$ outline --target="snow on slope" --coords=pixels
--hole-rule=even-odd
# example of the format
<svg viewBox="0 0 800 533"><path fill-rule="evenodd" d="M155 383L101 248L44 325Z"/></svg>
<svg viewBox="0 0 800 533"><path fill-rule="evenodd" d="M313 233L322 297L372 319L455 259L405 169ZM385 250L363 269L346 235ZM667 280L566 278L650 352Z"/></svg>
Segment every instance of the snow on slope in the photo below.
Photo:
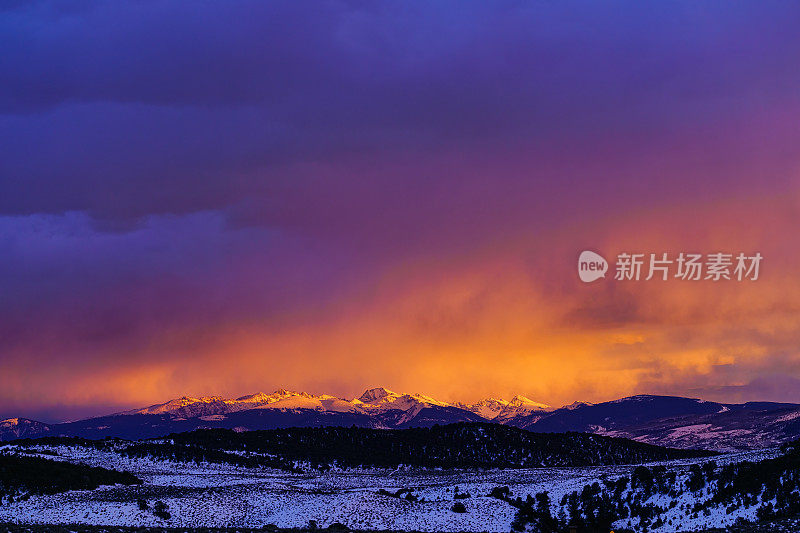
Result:
<svg viewBox="0 0 800 533"><path fill-rule="evenodd" d="M508 406L508 402L504 400L492 398L488 398L472 404L456 404L457 407L468 410L479 415L487 419L493 419Z"/></svg>
<svg viewBox="0 0 800 533"><path fill-rule="evenodd" d="M219 396L183 397L140 409L70 423L46 424L20 418L0 421L0 441L50 435L73 435L100 438L109 435L127 438L139 438L191 430L203 427L226 427L239 430L312 425L356 425L387 428L489 420L537 432L590 432L627 438L668 447L701 448L723 451L745 450L773 446L800 438L800 404L753 402L743 404L721 404L689 398L641 395L597 404L577 403L556 410L520 395L510 400L488 398L471 404L446 402L421 394L405 394L378 387L367 390L358 398L350 400L326 394L318 395L281 389L269 394L263 392L231 399ZM146 418L138 420L126 419L126 415L138 415Z"/></svg>
<svg viewBox="0 0 800 533"><path fill-rule="evenodd" d="M497 419L500 420L504 420L519 416L528 415L535 412L544 412L552 409L548 405L536 402L526 397L517 394L508 404L504 410L499 413Z"/></svg>
<svg viewBox="0 0 800 533"><path fill-rule="evenodd" d="M0 433L17 437L25 437L32 433L47 433L50 429L46 424L32 420L21 418L11 418L0 421Z"/></svg>
<svg viewBox="0 0 800 533"><path fill-rule="evenodd" d="M217 406L224 403L224 399L218 396L195 398L185 396L184 397L168 401L162 404L152 405L148 407L136 410L129 411L122 413L130 415L137 414L175 414L183 410L197 413L189 416L198 416L206 413L200 412L207 408Z"/></svg>
<svg viewBox="0 0 800 533"><path fill-rule="evenodd" d="M296 474L267 469L251 469L208 463L195 464L126 457L112 450L98 450L76 446L42 446L31 450L46 453L42 457L130 471L145 481L143 486L111 486L89 491L73 491L56 495L34 496L0 506L0 522L121 525L139 527L261 527L271 523L281 527L304 527L314 519L321 529L338 522L355 529L367 529L438 532L509 531L516 510L507 503L488 496L494 487L508 486L514 496L524 497L548 490L554 506L566 494L594 481L630 475L635 465L583 468L547 468L503 470L338 469L322 472L312 471ZM723 509L714 509L714 514L691 521L692 528L731 523L740 515L749 516L750 508L726 514ZM141 511L136 503L140 497L152 505L155 500L167 502L172 517L168 522L157 518L149 511ZM418 502L377 494L379 488L392 492L402 488L412 488ZM717 463L758 460L765 452L716 457ZM685 477L687 468L696 460L680 460L661 464ZM452 512L456 488L471 497L460 500L468 508L466 513ZM688 518L678 514L679 507L670 516L676 521ZM656 530L666 533L676 530L666 526ZM14 444L1 447L6 453L14 448Z"/></svg>
<svg viewBox="0 0 800 533"><path fill-rule="evenodd" d="M404 411L421 406L432 406L447 407L452 405L421 394L402 394L380 387L368 390L357 399L361 407L368 412L380 412L395 409Z"/></svg>
<svg viewBox="0 0 800 533"><path fill-rule="evenodd" d="M144 414L168 414L187 418L225 414L252 409L307 409L331 412L344 412L372 414L394 410L418 412L421 407L456 407L469 410L485 418L502 420L523 414L549 409L547 405L535 402L523 396L516 396L510 401L491 398L469 405L444 402L423 394L398 393L382 387L366 390L359 398L348 400L327 394L319 395L280 389L270 394L261 392L229 400L219 396L198 397L183 397L144 408L120 413L125 415Z"/></svg>
<svg viewBox="0 0 800 533"><path fill-rule="evenodd" d="M524 416L536 412L546 412L552 408L548 405L536 402L526 397L520 395L516 395L509 401L493 398L488 398L472 404L467 404L459 403L454 405L459 408L468 410L490 420L503 421L519 416Z"/></svg>

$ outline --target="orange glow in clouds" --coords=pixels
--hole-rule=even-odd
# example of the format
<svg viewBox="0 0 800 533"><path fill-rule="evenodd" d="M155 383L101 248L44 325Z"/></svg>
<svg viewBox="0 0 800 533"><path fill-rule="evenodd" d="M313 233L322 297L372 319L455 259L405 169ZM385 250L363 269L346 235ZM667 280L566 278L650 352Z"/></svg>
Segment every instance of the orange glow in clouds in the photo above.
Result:
<svg viewBox="0 0 800 533"><path fill-rule="evenodd" d="M236 395L282 387L354 397L370 386L379 385L402 391L421 392L446 400L475 400L481 397L521 394L554 406L580 400L599 401L640 393L668 393L726 400L781 399L781 391L752 388L749 375L797 371L800 361L800 283L790 265L797 264L798 252L784 243L797 219L797 204L765 198L761 206L744 201L703 207L704 217L698 228L690 210L667 210L611 219L589 226L530 236L523 231L501 245L491 245L457 257L419 258L378 274L369 293L338 301L335 308L306 323L278 329L256 321L223 324L204 332L174 330L166 337L149 340L146 351L168 353L171 357L142 366L95 369L84 387L59 382L59 361L40 371L38 378L50 382L52 394L67 402L101 402L143 405L179 395ZM761 278L755 282L613 282L613 274L592 284L580 284L574 271L577 252L588 243L612 258L620 251L665 252L760 251L764 257ZM23 399L28 393L24 384L0 375L0 385ZM766 215L754 225L742 216L743 210Z"/></svg>

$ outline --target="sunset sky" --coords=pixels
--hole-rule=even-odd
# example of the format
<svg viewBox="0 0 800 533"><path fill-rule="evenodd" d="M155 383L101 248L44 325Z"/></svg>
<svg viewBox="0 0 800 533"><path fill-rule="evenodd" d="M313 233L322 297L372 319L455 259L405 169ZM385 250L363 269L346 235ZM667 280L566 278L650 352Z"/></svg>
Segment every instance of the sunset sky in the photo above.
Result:
<svg viewBox="0 0 800 533"><path fill-rule="evenodd" d="M284 388L354 397L373 385L461 401L521 394L550 405L611 399L641 393L685 395L719 401L800 400L800 5L788 2L250 2L24 1L0 6L0 414L52 421L95 415L188 395L241 395ZM760 252L764 257L757 281L614 281L612 277L585 285L577 277L577 257L588 248L613 260L620 252Z"/></svg>

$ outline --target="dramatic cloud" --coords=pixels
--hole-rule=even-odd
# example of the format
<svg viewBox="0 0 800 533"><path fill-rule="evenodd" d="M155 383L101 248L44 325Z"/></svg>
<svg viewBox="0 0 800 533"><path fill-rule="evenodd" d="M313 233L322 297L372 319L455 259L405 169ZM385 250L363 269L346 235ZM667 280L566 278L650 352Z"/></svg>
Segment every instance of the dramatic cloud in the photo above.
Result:
<svg viewBox="0 0 800 533"><path fill-rule="evenodd" d="M76 2L10 2L0 9L0 367L0 416L76 416L188 394L240 394L282 386L351 396L375 383L453 398L523 393L553 404L646 392L700 395L717 399L800 399L797 334L800 318L796 222L800 217L800 72L799 9L791 4L724 5L569 2L407 2L403 4L262 2ZM763 278L751 284L579 282L574 271L577 254L588 247L613 258L620 251L759 251L765 256ZM773 375L786 375L783 387L767 386Z"/></svg>

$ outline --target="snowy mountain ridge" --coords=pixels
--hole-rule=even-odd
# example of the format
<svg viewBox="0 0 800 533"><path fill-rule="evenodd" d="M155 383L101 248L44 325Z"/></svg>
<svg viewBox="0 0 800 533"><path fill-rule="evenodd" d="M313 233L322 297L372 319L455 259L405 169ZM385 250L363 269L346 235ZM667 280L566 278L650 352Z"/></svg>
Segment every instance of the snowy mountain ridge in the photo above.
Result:
<svg viewBox="0 0 800 533"><path fill-rule="evenodd" d="M515 396L509 401L491 398L470 404L444 402L429 396L417 393L398 393L382 387L376 387L365 391L360 397L349 400L328 394L316 395L308 393L279 389L270 394L261 392L232 399L227 399L221 396L191 397L186 396L143 408L117 413L121 415L142 415L165 414L186 418L226 414L253 409L308 409L326 412L373 414L394 410L409 411L427 407L452 407L467 410L477 414L486 419L504 420L538 411L547 411L550 407L520 395Z"/></svg>
<svg viewBox="0 0 800 533"><path fill-rule="evenodd" d="M489 398L472 403L447 402L419 393L400 393L382 387L370 388L357 398L347 399L327 394L313 394L282 389L269 393L261 392L235 398L217 396L183 397L143 408L71 422L49 424L21 418L10 418L0 422L0 441L58 435L101 439L110 436L136 440L207 428L227 428L239 431L299 427L353 427L392 429L439 426L461 422L491 422L543 433L583 432L625 438L668 447L709 449L719 451L749 450L770 447L800 438L800 404L753 402L741 404L724 404L696 399L670 396L639 395L595 404L577 402L555 409L520 395L509 400Z"/></svg>

